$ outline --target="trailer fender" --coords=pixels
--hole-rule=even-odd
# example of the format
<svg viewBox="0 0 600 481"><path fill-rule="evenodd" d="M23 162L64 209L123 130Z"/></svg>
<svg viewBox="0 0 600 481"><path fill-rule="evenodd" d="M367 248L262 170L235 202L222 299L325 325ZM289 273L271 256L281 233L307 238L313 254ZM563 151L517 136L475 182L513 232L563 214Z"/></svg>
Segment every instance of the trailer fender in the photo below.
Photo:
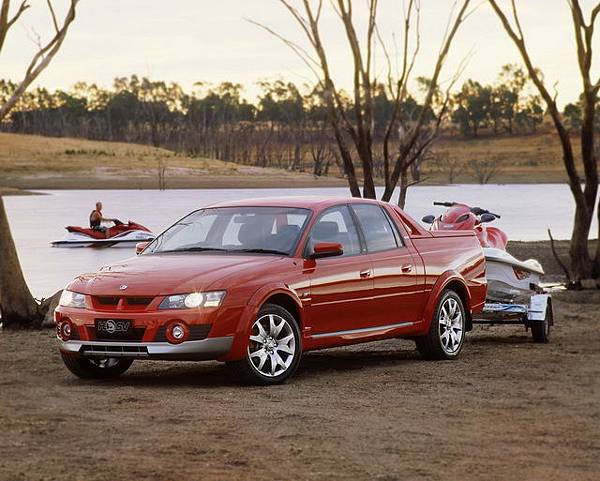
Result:
<svg viewBox="0 0 600 481"><path fill-rule="evenodd" d="M550 294L535 294L531 296L529 306L527 312L527 319L530 321L544 321L546 318L547 310L551 308L551 298ZM553 325L553 316L550 316L550 324Z"/></svg>

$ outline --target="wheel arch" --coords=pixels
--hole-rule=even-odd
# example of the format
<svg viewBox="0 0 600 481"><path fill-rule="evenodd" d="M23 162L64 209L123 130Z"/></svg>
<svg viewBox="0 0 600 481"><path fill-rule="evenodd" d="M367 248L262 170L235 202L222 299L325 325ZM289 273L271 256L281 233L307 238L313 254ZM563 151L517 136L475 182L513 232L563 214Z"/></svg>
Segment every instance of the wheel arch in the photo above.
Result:
<svg viewBox="0 0 600 481"><path fill-rule="evenodd" d="M471 297L467 286L463 278L455 272L448 271L439 277L437 282L433 286L424 314L425 323L428 329L439 299L443 291L448 289L454 291L461 298L466 316L466 330L471 331L473 326L470 306L471 304Z"/></svg>
<svg viewBox="0 0 600 481"><path fill-rule="evenodd" d="M285 285L267 285L256 291L248 303L244 312L240 319L232 347L228 355L224 356L221 360L228 361L241 359L245 354L247 340L253 323L261 308L268 303L276 304L285 309L293 316L297 323L301 334L303 333L304 319L304 313L302 303L294 291Z"/></svg>
<svg viewBox="0 0 600 481"><path fill-rule="evenodd" d="M260 307L264 306L266 304L272 304L277 305L287 310L294 318L298 324L301 331L303 323L302 320L301 307L291 294L284 292L279 291L271 295L267 298L263 302Z"/></svg>
<svg viewBox="0 0 600 481"><path fill-rule="evenodd" d="M472 317L471 313L470 304L470 298L468 289L464 282L457 279L454 279L449 282L445 284L443 290L451 290L455 292L461 299L465 312L466 317L466 321L465 325L466 331L471 331L473 327Z"/></svg>

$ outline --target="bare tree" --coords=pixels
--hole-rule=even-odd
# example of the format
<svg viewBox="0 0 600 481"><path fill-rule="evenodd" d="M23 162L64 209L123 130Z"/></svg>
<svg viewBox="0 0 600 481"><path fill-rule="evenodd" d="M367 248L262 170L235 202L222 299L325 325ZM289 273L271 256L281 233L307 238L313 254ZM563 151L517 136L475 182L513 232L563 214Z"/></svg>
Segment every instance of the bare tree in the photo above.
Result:
<svg viewBox="0 0 600 481"><path fill-rule="evenodd" d="M593 36L595 20L600 12L600 2L592 10L588 21L586 21L579 0L569 0L576 44L577 58L583 89L581 94L583 115L581 131L581 154L583 166L583 179L577 170L573 148L567 127L556 103L556 93L551 94L545 84L540 70L536 68L528 50L518 13L515 0L511 0L511 13L505 13L496 0L487 0L499 18L506 32L517 48L523 60L529 75L544 101L551 116L562 146L564 164L571 192L575 201L575 220L571 238L570 253L571 266L575 283L591 276L600 277L600 246L596 251L594 263L589 255L588 240L598 192L598 160L594 151L594 123L596 112L596 102L600 88L600 77L594 82L591 77Z"/></svg>
<svg viewBox="0 0 600 481"><path fill-rule="evenodd" d="M447 151L443 151L434 153L434 162L441 173L445 174L449 184L453 184L455 180L457 171L459 169L460 163L458 159L451 156Z"/></svg>
<svg viewBox="0 0 600 481"><path fill-rule="evenodd" d="M498 156L485 159L474 159L468 162L466 166L477 179L480 184L487 184L498 174L502 171L502 160Z"/></svg>
<svg viewBox="0 0 600 481"><path fill-rule="evenodd" d="M254 22L281 40L299 56L317 77L325 93L329 121L334 133L351 193L355 197L375 198L373 155L374 108L373 90L377 82L374 65L376 39L381 45L389 64L388 87L394 103L393 113L384 129L384 172L385 188L382 199L386 201L390 200L401 176L405 176L412 163L429 147L435 136L422 135L423 128L431 116L431 106L443 66L453 40L461 24L466 17L470 0L462 0L454 20L449 21L448 26L420 112L410 128L405 125L402 132L397 138L398 149L391 149L390 144L399 128L403 104L407 96L407 86L420 46L419 18L420 12L418 0L410 0L404 15L404 41L400 62L402 66L400 75L395 77L392 73L390 57L377 27L378 0L367 0L366 40L362 45L359 38L351 0L332 0L331 4L343 27L353 63L352 86L352 102L350 110L331 73L328 54L321 36L321 23L324 1L302 0L302 9L294 7L289 0L277 0L287 9L301 29L310 45L309 50L284 37L268 27ZM354 146L362 169L363 185L362 194L359 187L350 145ZM411 48L411 35L413 26L416 32L414 44ZM406 195L400 194L401 206Z"/></svg>
<svg viewBox="0 0 600 481"><path fill-rule="evenodd" d="M24 279L2 200L0 196L0 252L2 256L2 263L0 269L0 313L4 327L38 327L48 312L51 304L48 300L37 302L31 294ZM5 103L0 106L0 121L5 117L15 105L28 87L50 63L60 48L66 36L68 30L75 17L76 6L79 0L71 0L69 8L61 27L58 23L54 8L51 1L47 0L47 4L53 24L55 32L50 41L40 46L38 51L33 57L26 70L24 77ZM8 33L20 17L30 6L26 1L22 2L16 12L11 17L10 6L10 0L3 0L0 9L0 52L1 54Z"/></svg>
<svg viewBox="0 0 600 481"><path fill-rule="evenodd" d="M51 15L55 32L52 38L45 44L40 44L38 52L32 58L27 68L24 76L11 96L0 108L0 121L4 118L15 105L29 86L50 63L61 47L71 24L75 20L76 7L79 0L70 0L70 6L66 15L62 26L59 26L51 0L47 0L47 5ZM8 32L24 11L30 7L26 0L22 2L17 12L11 18L9 13L10 9L10 0L3 0L0 10L0 54L1 52Z"/></svg>

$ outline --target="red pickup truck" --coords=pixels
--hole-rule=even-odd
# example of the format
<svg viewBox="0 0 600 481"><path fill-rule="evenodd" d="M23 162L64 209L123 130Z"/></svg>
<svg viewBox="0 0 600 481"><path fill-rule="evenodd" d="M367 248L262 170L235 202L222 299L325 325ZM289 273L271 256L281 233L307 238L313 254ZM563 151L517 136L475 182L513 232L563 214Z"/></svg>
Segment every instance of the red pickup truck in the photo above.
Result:
<svg viewBox="0 0 600 481"><path fill-rule="evenodd" d="M75 278L64 291L54 316L63 360L68 369L81 378L115 377L126 371L135 359L180 360L218 360L228 362L233 372L246 381L265 385L283 382L294 373L305 351L390 338L413 338L420 353L428 359L455 359L462 349L466 332L472 328L472 315L483 309L486 292L485 264L482 249L474 233L466 231L428 232L396 206L381 202L353 198L293 197L224 202L194 211L147 244L138 246L138 256Z"/></svg>

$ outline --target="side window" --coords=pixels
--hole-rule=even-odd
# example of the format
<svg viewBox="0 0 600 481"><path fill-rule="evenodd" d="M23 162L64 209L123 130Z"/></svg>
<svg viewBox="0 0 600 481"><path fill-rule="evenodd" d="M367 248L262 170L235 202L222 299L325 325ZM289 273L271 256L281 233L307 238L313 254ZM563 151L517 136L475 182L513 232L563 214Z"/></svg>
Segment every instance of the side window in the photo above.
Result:
<svg viewBox="0 0 600 481"><path fill-rule="evenodd" d="M346 206L338 206L325 211L314 225L311 231L308 242L309 252L312 252L314 244L322 242L336 242L342 244L345 256L360 254L361 250L360 242L357 230L349 210Z"/></svg>
<svg viewBox="0 0 600 481"><path fill-rule="evenodd" d="M354 204L352 208L358 219L364 235L368 252L377 252L392 249L398 247L398 241L399 237L396 229L392 226L391 222L380 206L375 205L363 204Z"/></svg>

